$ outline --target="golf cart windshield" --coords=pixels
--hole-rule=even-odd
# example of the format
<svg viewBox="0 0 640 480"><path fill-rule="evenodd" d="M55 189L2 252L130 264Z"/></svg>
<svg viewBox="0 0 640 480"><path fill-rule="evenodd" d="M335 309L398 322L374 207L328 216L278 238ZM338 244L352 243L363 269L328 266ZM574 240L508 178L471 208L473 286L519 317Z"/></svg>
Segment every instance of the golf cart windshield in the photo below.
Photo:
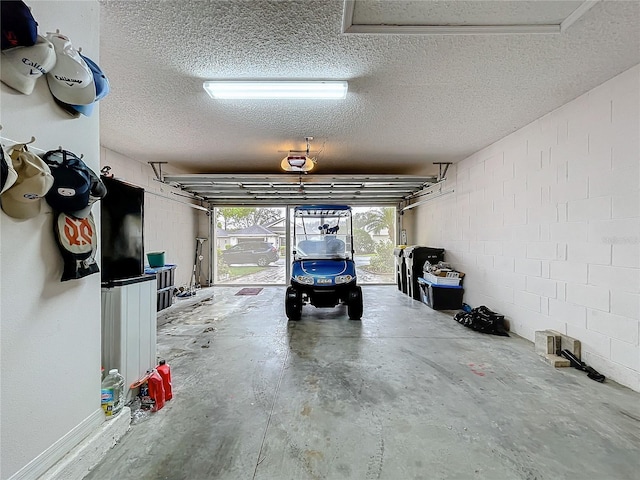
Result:
<svg viewBox="0 0 640 480"><path fill-rule="evenodd" d="M294 260L317 259L352 259L352 239L351 208L347 206L327 205L297 206L294 211Z"/></svg>

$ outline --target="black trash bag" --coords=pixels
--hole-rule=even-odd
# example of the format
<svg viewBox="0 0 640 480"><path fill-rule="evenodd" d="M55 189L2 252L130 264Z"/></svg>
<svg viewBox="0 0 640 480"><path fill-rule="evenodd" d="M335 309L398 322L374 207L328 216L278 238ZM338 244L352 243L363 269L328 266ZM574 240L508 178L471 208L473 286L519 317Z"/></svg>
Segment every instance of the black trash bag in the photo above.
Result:
<svg viewBox="0 0 640 480"><path fill-rule="evenodd" d="M484 305L470 310L470 312L462 311L458 312L454 317L455 320L465 326L479 332L501 336L509 336L505 328L504 320L504 316L492 311Z"/></svg>

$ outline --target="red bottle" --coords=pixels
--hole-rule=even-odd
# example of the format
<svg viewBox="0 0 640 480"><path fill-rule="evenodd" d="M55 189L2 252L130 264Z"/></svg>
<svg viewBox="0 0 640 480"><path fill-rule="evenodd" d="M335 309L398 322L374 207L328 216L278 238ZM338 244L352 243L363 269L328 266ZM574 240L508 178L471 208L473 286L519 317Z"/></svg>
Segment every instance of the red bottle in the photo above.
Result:
<svg viewBox="0 0 640 480"><path fill-rule="evenodd" d="M149 375L147 382L149 391L149 395L155 402L153 408L152 406L152 411L156 411L162 409L165 403L165 396L162 377L155 368Z"/></svg>
<svg viewBox="0 0 640 480"><path fill-rule="evenodd" d="M161 360L158 365L157 370L161 377L162 377L165 396L165 401L168 401L172 399L172 388L170 367L165 360Z"/></svg>

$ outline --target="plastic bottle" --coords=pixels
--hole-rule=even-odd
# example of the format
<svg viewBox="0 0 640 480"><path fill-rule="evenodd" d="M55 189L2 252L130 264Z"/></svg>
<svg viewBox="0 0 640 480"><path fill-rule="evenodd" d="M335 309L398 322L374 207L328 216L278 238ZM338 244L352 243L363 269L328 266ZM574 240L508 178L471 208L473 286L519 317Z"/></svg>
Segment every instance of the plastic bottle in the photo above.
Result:
<svg viewBox="0 0 640 480"><path fill-rule="evenodd" d="M165 360L161 360L158 365L157 370L161 377L162 377L165 396L165 401L168 401L172 399L172 388L170 367Z"/></svg>
<svg viewBox="0 0 640 480"><path fill-rule="evenodd" d="M125 391L125 380L123 376L119 374L118 369L111 369L102 382L101 387L101 404L107 418L111 418L119 414L124 405Z"/></svg>
<svg viewBox="0 0 640 480"><path fill-rule="evenodd" d="M165 403L165 395L162 378L156 369L152 369L154 370L148 372L149 376L147 381L149 392L149 396L154 400L154 404L151 411L156 411L162 409Z"/></svg>

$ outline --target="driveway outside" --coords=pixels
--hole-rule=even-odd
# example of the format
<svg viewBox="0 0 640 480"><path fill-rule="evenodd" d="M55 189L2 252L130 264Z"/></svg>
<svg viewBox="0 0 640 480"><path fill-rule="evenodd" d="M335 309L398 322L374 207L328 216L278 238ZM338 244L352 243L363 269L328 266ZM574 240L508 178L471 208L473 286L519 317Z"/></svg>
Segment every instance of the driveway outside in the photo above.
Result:
<svg viewBox="0 0 640 480"><path fill-rule="evenodd" d="M285 285L289 283L285 276L285 260L282 258L277 261L269 265L262 270L258 272L235 278L225 281L219 281L218 284L241 284L245 285L262 284ZM369 257L362 257L356 256L356 263L358 279L358 284L374 284L395 283L394 273L386 274L376 274L365 271L358 267L369 264Z"/></svg>

